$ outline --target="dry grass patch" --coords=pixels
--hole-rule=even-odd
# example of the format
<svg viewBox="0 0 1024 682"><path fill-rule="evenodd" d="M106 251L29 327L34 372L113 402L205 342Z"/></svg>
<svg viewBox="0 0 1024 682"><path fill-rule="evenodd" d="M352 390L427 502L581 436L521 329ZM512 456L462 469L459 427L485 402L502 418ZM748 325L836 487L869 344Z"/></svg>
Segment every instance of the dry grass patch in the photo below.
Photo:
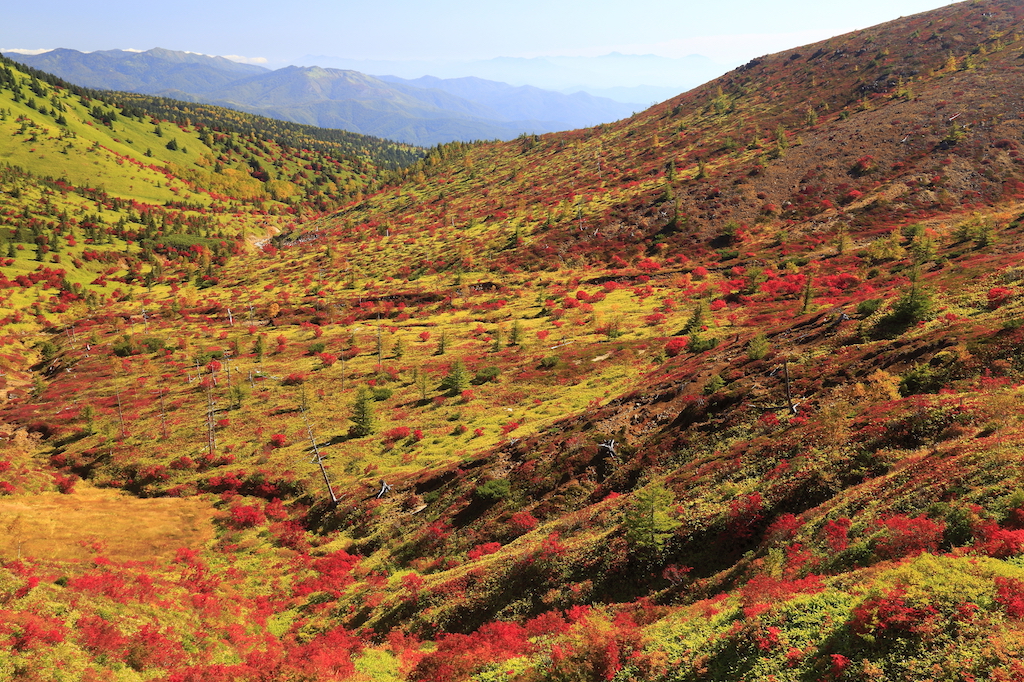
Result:
<svg viewBox="0 0 1024 682"><path fill-rule="evenodd" d="M197 498L137 499L116 491L96 488L79 481L73 494L51 493L0 499L0 557L11 559L22 556L45 560L78 560L90 557L98 546L104 555L115 560L170 560L179 547L200 547L214 538L214 531L211 521L215 509L207 502Z"/></svg>

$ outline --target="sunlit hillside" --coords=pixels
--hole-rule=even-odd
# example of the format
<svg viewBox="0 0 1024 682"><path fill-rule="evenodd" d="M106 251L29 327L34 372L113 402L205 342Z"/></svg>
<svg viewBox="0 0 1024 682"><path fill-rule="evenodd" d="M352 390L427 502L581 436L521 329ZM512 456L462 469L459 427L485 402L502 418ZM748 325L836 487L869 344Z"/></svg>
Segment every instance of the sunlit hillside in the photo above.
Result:
<svg viewBox="0 0 1024 682"><path fill-rule="evenodd" d="M1001 0L962 3L752 61L717 80L613 125L507 142L437 147L385 174L366 165L319 183L326 160L302 165L253 131L228 133L119 112L112 131L75 98L43 91L81 122L73 139L27 102L30 80L12 70L22 101L5 85L0 153L21 160L4 174L7 245L4 335L6 452L0 466L0 521L9 527L0 572L1 671L16 679L46 679L58 667L71 679L264 680L1020 680L1024 608L1024 495L1021 482L1022 268L1018 243L1024 220L1024 171L1019 157L1024 7ZM110 173L106 190L44 169L65 147L73 166ZM128 136L162 162L117 161L115 142ZM80 533L78 548L68 548L56 518ZM138 537L125 538L128 515L138 518Z"/></svg>

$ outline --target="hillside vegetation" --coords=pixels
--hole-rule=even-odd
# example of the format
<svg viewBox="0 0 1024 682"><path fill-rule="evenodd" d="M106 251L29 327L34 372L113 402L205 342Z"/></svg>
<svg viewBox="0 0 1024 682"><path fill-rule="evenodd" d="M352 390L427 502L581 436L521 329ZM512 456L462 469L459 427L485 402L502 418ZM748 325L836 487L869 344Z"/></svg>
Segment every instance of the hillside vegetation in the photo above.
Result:
<svg viewBox="0 0 1024 682"><path fill-rule="evenodd" d="M535 133L570 129L623 118L638 107L580 93L571 96L532 87L513 87L503 83L474 78L454 79L421 78L411 81L385 76L377 77L351 70L291 66L272 71L258 66L239 64L223 58L154 48L141 53L113 50L85 53L61 48L37 55L17 55L19 61L84 86L200 101L284 120L356 132L428 146L455 140L511 139L524 132Z"/></svg>
<svg viewBox="0 0 1024 682"><path fill-rule="evenodd" d="M202 130L178 138L198 160L139 171L121 191L186 192L191 204L232 206L185 235L215 242L182 260L145 229L45 228L47 239L18 240L17 231L61 216L118 211L74 184L8 168L2 198L12 227L4 273L6 421L11 454L0 465L1 508L11 541L0 546L1 670L17 679L46 679L58 667L71 679L264 680L1011 680L1024 678L1024 497L1020 408L1024 370L1020 240L1024 222L1023 132L1017 95L1024 86L1024 6L1006 0L958 4L763 58L622 122L577 132L433 149L379 186L369 172L357 196L328 214L304 207L311 188L298 182L295 198L226 195L204 188L238 157L203 159ZM145 528L160 523L145 502L176 503L184 525L176 553L154 532L149 553L124 542L116 516L137 513ZM41 115L10 96L0 149L39 169L61 140L28 148L17 117ZM83 532L81 551L61 551L42 540L55 508ZM108 242L111 272L93 272L77 242ZM129 131L157 155L150 119ZM80 141L67 155L85 164L99 154ZM85 105L70 98L86 137ZM74 254L78 270L51 274ZM60 255L43 249L57 231ZM238 236L263 231L250 248ZM30 345L32 367L18 365Z"/></svg>

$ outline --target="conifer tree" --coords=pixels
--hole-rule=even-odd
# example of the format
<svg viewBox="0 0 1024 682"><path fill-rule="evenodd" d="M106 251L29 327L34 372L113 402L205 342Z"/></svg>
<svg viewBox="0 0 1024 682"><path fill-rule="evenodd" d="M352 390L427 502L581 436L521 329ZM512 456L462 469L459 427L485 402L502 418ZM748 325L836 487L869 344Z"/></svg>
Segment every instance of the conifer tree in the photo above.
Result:
<svg viewBox="0 0 1024 682"><path fill-rule="evenodd" d="M458 395L469 387L470 379L469 374L461 360L456 360L452 365L448 373L442 381L441 387L446 390L452 395Z"/></svg>
<svg viewBox="0 0 1024 682"><path fill-rule="evenodd" d="M673 494L661 483L653 483L634 493L632 504L627 508L624 519L627 540L632 548L641 555L652 555L660 552L681 522L670 513L674 498Z"/></svg>
<svg viewBox="0 0 1024 682"><path fill-rule="evenodd" d="M357 437L361 437L369 435L375 432L377 428L377 420L374 411L372 394L365 388L361 388L357 394L353 407L351 420L353 425L350 431L353 436Z"/></svg>

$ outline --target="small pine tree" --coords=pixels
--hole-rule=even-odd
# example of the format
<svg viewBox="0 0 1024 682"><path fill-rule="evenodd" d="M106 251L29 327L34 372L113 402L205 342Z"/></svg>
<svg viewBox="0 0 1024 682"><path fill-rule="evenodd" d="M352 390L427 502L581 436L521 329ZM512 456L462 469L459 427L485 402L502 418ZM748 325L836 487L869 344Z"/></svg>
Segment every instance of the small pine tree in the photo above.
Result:
<svg viewBox="0 0 1024 682"><path fill-rule="evenodd" d="M430 381L428 377L425 373L416 373L413 380L419 391L421 396L421 400L425 401L427 400L430 386Z"/></svg>
<svg viewBox="0 0 1024 682"><path fill-rule="evenodd" d="M633 550L642 556L648 556L660 553L681 523L671 513L674 496L662 483L654 483L634 493L632 502L626 510L623 523L626 529L626 538Z"/></svg>
<svg viewBox="0 0 1024 682"><path fill-rule="evenodd" d="M404 354L404 345L401 337L399 335L395 340L392 350L393 357L397 360L401 360Z"/></svg>
<svg viewBox="0 0 1024 682"><path fill-rule="evenodd" d="M801 313L803 314L810 311L813 294L813 276L807 274L803 291Z"/></svg>
<svg viewBox="0 0 1024 682"><path fill-rule="evenodd" d="M373 405L374 399L372 394L365 388L361 388L357 394L352 410L352 414L351 421L354 423L350 430L351 434L356 437L363 437L371 434L375 432L377 428L377 421Z"/></svg>
<svg viewBox="0 0 1024 682"><path fill-rule="evenodd" d="M450 395L454 396L458 395L469 387L470 382L470 378L469 374L461 360L456 360L452 365L449 371L442 381L441 387L447 391Z"/></svg>
<svg viewBox="0 0 1024 682"><path fill-rule="evenodd" d="M765 334L761 333L749 341L747 348L747 355L752 360L760 360L767 356L770 344Z"/></svg>
<svg viewBox="0 0 1024 682"><path fill-rule="evenodd" d="M682 330L681 334L685 335L701 331L702 327L705 326L705 305L703 301L699 301L693 313Z"/></svg>
<svg viewBox="0 0 1024 682"><path fill-rule="evenodd" d="M520 322L517 320L513 325L509 341L509 345L517 346L521 344L523 332Z"/></svg>
<svg viewBox="0 0 1024 682"><path fill-rule="evenodd" d="M918 284L916 273L913 274L910 290L899 299L893 307L892 317L897 323L912 324L930 319L933 315L934 305L930 293Z"/></svg>

